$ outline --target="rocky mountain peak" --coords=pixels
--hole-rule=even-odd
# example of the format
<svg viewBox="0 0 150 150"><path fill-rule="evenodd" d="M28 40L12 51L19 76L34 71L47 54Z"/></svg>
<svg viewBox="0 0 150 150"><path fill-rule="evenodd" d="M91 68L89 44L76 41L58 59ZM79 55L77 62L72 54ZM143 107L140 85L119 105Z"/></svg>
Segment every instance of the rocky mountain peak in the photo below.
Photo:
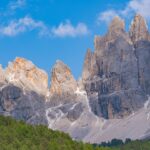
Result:
<svg viewBox="0 0 150 150"><path fill-rule="evenodd" d="M88 79L92 76L92 77L97 74L98 70L98 67L97 67L95 54L89 49L88 48L86 54L85 58L83 70L82 77L83 80L87 80Z"/></svg>
<svg viewBox="0 0 150 150"><path fill-rule="evenodd" d="M114 17L111 23L110 23L108 31L106 35L104 36L95 36L94 43L95 47L95 51L96 55L103 55L106 48L107 50L109 45L109 44L115 42L117 40L122 39L126 41L131 44L132 44L131 40L128 34L127 32L126 34L125 28L125 24L124 20L117 16L115 17Z"/></svg>
<svg viewBox="0 0 150 150"><path fill-rule="evenodd" d="M122 20L119 16L115 16L110 24L109 29L109 34L113 35L114 34L118 35L123 32L125 31L125 24L124 20Z"/></svg>
<svg viewBox="0 0 150 150"><path fill-rule="evenodd" d="M48 77L46 73L42 70L38 68L30 61L26 60L27 59L17 57L12 63L11 61L5 71L5 74L7 81L19 85L17 86L22 86L28 88L26 89L34 90L44 95L47 90L48 86Z"/></svg>
<svg viewBox="0 0 150 150"><path fill-rule="evenodd" d="M148 27L146 21L141 15L137 14L137 16L136 14L131 24L129 33L132 41L134 43L141 40L149 40L149 36Z"/></svg>
<svg viewBox="0 0 150 150"><path fill-rule="evenodd" d="M0 66L0 82L4 82L5 78L4 73L4 71L1 64Z"/></svg>
<svg viewBox="0 0 150 150"><path fill-rule="evenodd" d="M68 93L71 92L69 93L76 91L77 87L77 83L73 76L69 67L61 61L59 60L57 60L55 65L54 66L52 70L51 81L50 93L52 94L56 94L60 95L64 93Z"/></svg>
<svg viewBox="0 0 150 150"><path fill-rule="evenodd" d="M150 81L149 63L150 42L148 41L149 35L146 23L143 17L139 15L136 15L133 22L131 26L130 33L125 32L125 26L124 22L121 18L117 17L113 19L109 27L107 35L101 36L96 36L94 41L95 45L95 50L93 54L89 51L87 53L85 58L84 67L83 79L85 78L84 82L84 86L87 93L92 110L97 116L103 117L107 119L114 118L122 118L130 114L143 106L143 104L147 98L146 99L146 95L149 95L150 84L149 81ZM96 74L93 74L93 69L98 68ZM140 40L144 40L146 41L138 42L135 47L134 43Z"/></svg>

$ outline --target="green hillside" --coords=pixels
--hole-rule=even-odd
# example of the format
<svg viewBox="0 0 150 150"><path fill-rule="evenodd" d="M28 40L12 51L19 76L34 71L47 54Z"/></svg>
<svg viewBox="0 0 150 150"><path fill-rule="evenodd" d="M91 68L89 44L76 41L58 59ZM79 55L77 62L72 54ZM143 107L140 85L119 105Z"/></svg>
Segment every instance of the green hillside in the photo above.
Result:
<svg viewBox="0 0 150 150"><path fill-rule="evenodd" d="M93 149L92 145L85 144L73 141L67 134L57 131L53 131L49 129L45 126L39 125L41 126L35 126L29 125L21 121L17 121L9 117L6 117L0 116L0 150L93 150Z"/></svg>
<svg viewBox="0 0 150 150"><path fill-rule="evenodd" d="M82 142L78 142L74 141L66 134L58 131L54 131L49 129L45 126L39 125L41 126L35 126L29 125L21 121L17 121L9 117L6 117L0 116L0 150L150 150L150 142L148 141L137 141L131 142L125 145L123 145L117 148L98 147L88 144L83 144Z"/></svg>

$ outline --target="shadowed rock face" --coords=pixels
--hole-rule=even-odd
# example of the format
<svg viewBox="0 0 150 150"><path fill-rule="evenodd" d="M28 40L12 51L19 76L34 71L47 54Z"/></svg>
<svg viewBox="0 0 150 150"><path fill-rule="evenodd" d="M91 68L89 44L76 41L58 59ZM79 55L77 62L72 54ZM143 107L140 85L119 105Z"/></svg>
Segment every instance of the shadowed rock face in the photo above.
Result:
<svg viewBox="0 0 150 150"><path fill-rule="evenodd" d="M150 95L150 42L145 40L146 41L138 41L135 46L136 48L135 47L135 52L138 62L138 78L139 84L144 91L147 95Z"/></svg>
<svg viewBox="0 0 150 150"><path fill-rule="evenodd" d="M124 31L124 22L118 16L113 19L107 34L103 37L95 37L95 52L92 54L96 57L93 61L95 65L91 67L91 63L86 62L91 62L91 58L86 56L85 61L83 72L83 82L88 95L93 112L97 115L103 117L107 119L117 118L121 118L132 113L142 107L143 107L143 104L147 98L147 95L150 94L149 90L150 72L148 68L150 67L148 58L150 58L150 43L148 40L148 35L149 35L145 20L140 16L136 15L130 29L130 35ZM93 77L93 72L91 68L95 69L99 71L95 71ZM85 78L86 75L91 78ZM142 42L139 40L145 40Z"/></svg>
<svg viewBox="0 0 150 150"><path fill-rule="evenodd" d="M24 91L20 88L10 84L8 84L4 86L0 92L0 114L12 116L17 119L19 120L23 120L29 123L34 124L43 124L47 125L47 121L45 115L45 102L44 97L39 95L36 93L32 91L28 91L27 90L25 94Z"/></svg>

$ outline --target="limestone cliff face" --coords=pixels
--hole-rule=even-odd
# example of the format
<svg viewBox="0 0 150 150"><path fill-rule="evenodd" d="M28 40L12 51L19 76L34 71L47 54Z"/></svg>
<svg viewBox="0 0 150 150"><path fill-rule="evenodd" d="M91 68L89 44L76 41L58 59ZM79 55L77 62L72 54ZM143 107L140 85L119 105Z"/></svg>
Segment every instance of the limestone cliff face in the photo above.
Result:
<svg viewBox="0 0 150 150"><path fill-rule="evenodd" d="M108 35L109 39L114 40L114 38L123 34L124 34L125 30L125 25L124 20L123 20L119 17L118 16L114 17L114 18L110 24L108 33L107 37Z"/></svg>
<svg viewBox="0 0 150 150"><path fill-rule="evenodd" d="M123 21L120 17L116 16L112 21L110 24L108 31L106 35L102 37L98 36L95 36L94 42L95 50L95 54L98 56L103 55L103 51L108 48L109 44L110 43L114 42L117 39L121 38L128 42L129 43L131 43L131 39L130 39L128 34L125 31L125 26L124 19Z"/></svg>
<svg viewBox="0 0 150 150"><path fill-rule="evenodd" d="M137 14L134 18L130 27L130 29L129 33L132 41L135 45L135 42L142 40L144 40L148 41L149 39L149 35L148 28L147 24L145 20L141 15Z"/></svg>
<svg viewBox="0 0 150 150"><path fill-rule="evenodd" d="M58 60L54 66L52 70L51 81L50 93L53 95L54 94L61 95L65 93L72 93L76 91L77 89L77 83L72 74L71 71L67 65L66 65L62 62Z"/></svg>
<svg viewBox="0 0 150 150"><path fill-rule="evenodd" d="M144 19L140 16L136 15L134 21L131 26L130 34L126 33L124 27L124 21L118 17L115 17L112 21L109 27L107 34L103 37L95 37L95 50L93 55L95 56L95 63L98 69L94 76L92 71L84 65L83 74L83 82L89 98L91 107L94 113L99 116L109 119L110 118L121 118L132 113L134 111L142 107L146 99L146 95L149 94L149 90L150 72L148 68L149 67L150 49L149 42L147 37L148 33ZM91 62L91 57L86 57L85 62ZM87 75L93 78L85 78L84 74L89 74ZM143 38L146 41L140 42Z"/></svg>
<svg viewBox="0 0 150 150"><path fill-rule="evenodd" d="M150 68L149 70L150 66L150 42L145 40L146 41L139 41L136 43L135 54L137 58L138 68L138 80L139 84L143 90L147 95L150 95Z"/></svg>
<svg viewBox="0 0 150 150"><path fill-rule="evenodd" d="M88 49L85 57L83 70L83 74L82 75L83 81L92 78L90 77L95 77L93 76L97 75L98 71L98 66L97 66L95 54L93 52L92 53L90 49Z"/></svg>
<svg viewBox="0 0 150 150"><path fill-rule="evenodd" d="M102 37L96 36L94 41L95 45L95 51L93 52L88 48L85 58L82 78L77 82L74 78L69 67L60 61L57 61L52 69L51 78L51 84L49 89L48 86L48 78L46 73L40 69L39 69L31 62L22 58L18 58L9 64L4 71L0 65L0 114L12 116L17 119L25 121L32 124L43 124L48 125L49 128L62 130L71 134L74 139L93 141L100 138L103 142L103 138L107 140L111 140L111 138L129 138L129 137L137 139L137 134L139 139L144 137L147 132L149 136L149 114L150 98L148 101L148 95L150 95L150 36L144 19L140 15L136 15L130 29L129 34L125 30L125 23L121 18L117 17L113 19L105 36ZM126 118L125 117L135 112L138 112ZM118 128L119 132L113 134ZM145 124L140 124L142 119ZM138 124L137 128L134 127ZM130 131L132 134L129 135Z"/></svg>
<svg viewBox="0 0 150 150"><path fill-rule="evenodd" d="M8 82L13 83L13 84L21 86L30 90L36 91L42 94L45 94L47 92L48 86L48 77L46 73L42 70L37 68L32 62L27 60L23 58L16 58L15 61L11 62L6 69L5 74L5 76Z"/></svg>
<svg viewBox="0 0 150 150"><path fill-rule="evenodd" d="M0 67L0 83L2 83L6 80L5 79L4 71L1 64Z"/></svg>
<svg viewBox="0 0 150 150"><path fill-rule="evenodd" d="M27 122L27 123L36 124L42 124L46 125L47 121L45 115L45 97L48 90L48 79L47 74L43 71L37 68L32 62L27 60L23 58L15 58L17 59L10 63L4 72L2 68L0 68L0 114L5 115L11 116L19 120L23 120Z"/></svg>
<svg viewBox="0 0 150 150"><path fill-rule="evenodd" d="M49 107L46 112L47 119L48 117L49 119L49 126L53 128L53 129L57 128L57 122L61 121L64 119L63 123L60 123L60 125L65 124L65 129L69 123L71 122L71 123L77 120L80 116L85 108L85 106L83 105L86 101L86 99L78 94L78 90L79 90L77 81L74 78L68 66L61 61L57 61L52 70L51 78L50 95L49 99L47 102L47 106L49 106Z"/></svg>

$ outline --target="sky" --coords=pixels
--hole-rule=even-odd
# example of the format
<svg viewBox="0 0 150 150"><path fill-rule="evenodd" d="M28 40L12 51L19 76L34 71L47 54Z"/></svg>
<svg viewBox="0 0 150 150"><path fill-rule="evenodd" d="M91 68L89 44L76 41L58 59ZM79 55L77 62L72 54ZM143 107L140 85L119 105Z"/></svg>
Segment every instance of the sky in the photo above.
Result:
<svg viewBox="0 0 150 150"><path fill-rule="evenodd" d="M139 13L144 16L149 24L150 20L150 0L0 0L0 64L5 68L8 64L8 62L13 61L17 57L23 57L31 61L40 68L45 70L49 75L53 66L58 59L61 60L70 67L74 76L77 80L81 76L84 59L87 48L91 48L91 50L94 50L94 35L104 35L107 31L109 24L114 16L119 16L125 19L126 25L126 30L128 30L131 21L135 13Z"/></svg>

